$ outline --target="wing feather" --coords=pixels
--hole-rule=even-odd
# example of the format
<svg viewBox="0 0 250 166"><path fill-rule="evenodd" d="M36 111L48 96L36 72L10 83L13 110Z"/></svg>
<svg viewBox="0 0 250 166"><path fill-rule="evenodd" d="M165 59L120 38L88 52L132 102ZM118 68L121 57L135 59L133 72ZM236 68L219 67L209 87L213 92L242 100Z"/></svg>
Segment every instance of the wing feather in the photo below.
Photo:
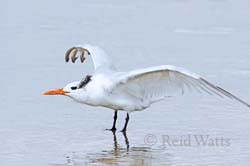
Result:
<svg viewBox="0 0 250 166"><path fill-rule="evenodd" d="M190 72L184 69L175 67L175 66L164 65L164 66L153 67L144 69L141 69L126 73L121 75L112 90L121 90L126 93L142 100L146 100L152 103L166 97L173 96L177 94L184 94L191 91L201 92L200 93L204 92L210 95L222 97L226 97L232 99L234 99L250 108L250 105L244 101L227 91L209 82L205 79L198 75Z"/></svg>
<svg viewBox="0 0 250 166"><path fill-rule="evenodd" d="M91 56L94 66L95 70L103 70L101 71L108 70L115 70L115 67L113 63L109 57L104 50L96 46L88 45L87 44L82 46L81 45L72 47L73 48L68 49L65 55L65 61L68 62L71 55L71 61L74 63L80 57L81 62L83 63L85 59L85 54L89 56Z"/></svg>

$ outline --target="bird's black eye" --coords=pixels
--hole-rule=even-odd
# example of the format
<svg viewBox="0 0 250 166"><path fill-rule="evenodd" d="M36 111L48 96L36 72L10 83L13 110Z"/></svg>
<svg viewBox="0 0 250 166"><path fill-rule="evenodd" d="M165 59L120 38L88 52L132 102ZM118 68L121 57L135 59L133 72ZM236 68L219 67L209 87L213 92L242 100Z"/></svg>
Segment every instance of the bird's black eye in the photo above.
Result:
<svg viewBox="0 0 250 166"><path fill-rule="evenodd" d="M71 90L76 90L77 88L78 87L75 86L71 87Z"/></svg>

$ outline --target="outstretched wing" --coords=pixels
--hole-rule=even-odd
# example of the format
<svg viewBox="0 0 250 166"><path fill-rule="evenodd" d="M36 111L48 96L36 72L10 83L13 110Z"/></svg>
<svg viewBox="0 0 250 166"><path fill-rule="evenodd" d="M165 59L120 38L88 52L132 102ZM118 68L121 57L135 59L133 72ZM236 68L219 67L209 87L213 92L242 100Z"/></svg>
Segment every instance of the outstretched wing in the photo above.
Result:
<svg viewBox="0 0 250 166"><path fill-rule="evenodd" d="M118 91L123 91L129 94L142 100L146 100L151 103L176 94L183 94L189 91L195 90L195 91L207 93L211 95L215 95L221 97L225 97L229 98L234 99L250 108L250 105L244 101L240 99L234 95L219 87L214 85L195 73L192 73L180 68L174 66L164 65L165 66L160 66L143 69L137 70L124 74L120 77L118 82L116 82L114 88L113 86L113 91L120 90Z"/></svg>
<svg viewBox="0 0 250 166"><path fill-rule="evenodd" d="M71 58L71 60L74 64L76 60L77 60L79 56L82 63L83 63L85 59L85 55L90 55L93 61L95 70L100 69L104 70L105 69L114 70L115 68L114 64L112 62L104 50L96 46L88 45L84 45L82 46L76 46L71 48L67 50L65 57L65 61L68 62Z"/></svg>

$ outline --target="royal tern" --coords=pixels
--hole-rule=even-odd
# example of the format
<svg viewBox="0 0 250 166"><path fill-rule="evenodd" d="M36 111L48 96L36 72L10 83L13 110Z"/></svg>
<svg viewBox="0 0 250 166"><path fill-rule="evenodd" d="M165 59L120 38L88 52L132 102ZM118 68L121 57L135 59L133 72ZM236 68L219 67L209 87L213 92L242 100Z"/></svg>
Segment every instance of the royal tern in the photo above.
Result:
<svg viewBox="0 0 250 166"><path fill-rule="evenodd" d="M91 56L93 61L95 70L92 76L86 76L83 80L70 83L63 88L60 89L50 90L43 93L45 95L64 95L71 98L77 102L93 106L100 106L109 108L114 110L114 119L112 128L110 130L115 131L116 129L117 111L127 111L126 121L122 131L126 131L127 126L129 119L129 113L136 111L140 111L150 107L151 104L163 99L167 97L171 97L177 94L183 94L189 91L194 90L212 95L234 99L250 108L249 104L225 90L209 82L202 77L196 74L175 66L165 65L140 69L128 72L118 72L110 59L104 50L96 46L88 45L82 45L84 46L71 47L66 53L65 59L67 63L70 59L74 63L79 56L82 63L85 59L85 54Z"/></svg>

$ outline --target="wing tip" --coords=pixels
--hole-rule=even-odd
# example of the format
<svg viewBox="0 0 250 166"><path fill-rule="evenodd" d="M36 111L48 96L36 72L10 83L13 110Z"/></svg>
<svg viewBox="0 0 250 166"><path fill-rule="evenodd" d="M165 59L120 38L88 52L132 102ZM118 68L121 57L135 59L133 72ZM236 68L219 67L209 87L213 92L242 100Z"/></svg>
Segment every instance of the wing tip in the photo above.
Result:
<svg viewBox="0 0 250 166"><path fill-rule="evenodd" d="M207 84L218 90L219 90L220 93L231 99L233 99L248 107L249 108L250 108L250 104L249 104L243 100L241 99L229 92L220 87L216 86L215 86L207 81L207 80L201 77L200 79L206 83Z"/></svg>

